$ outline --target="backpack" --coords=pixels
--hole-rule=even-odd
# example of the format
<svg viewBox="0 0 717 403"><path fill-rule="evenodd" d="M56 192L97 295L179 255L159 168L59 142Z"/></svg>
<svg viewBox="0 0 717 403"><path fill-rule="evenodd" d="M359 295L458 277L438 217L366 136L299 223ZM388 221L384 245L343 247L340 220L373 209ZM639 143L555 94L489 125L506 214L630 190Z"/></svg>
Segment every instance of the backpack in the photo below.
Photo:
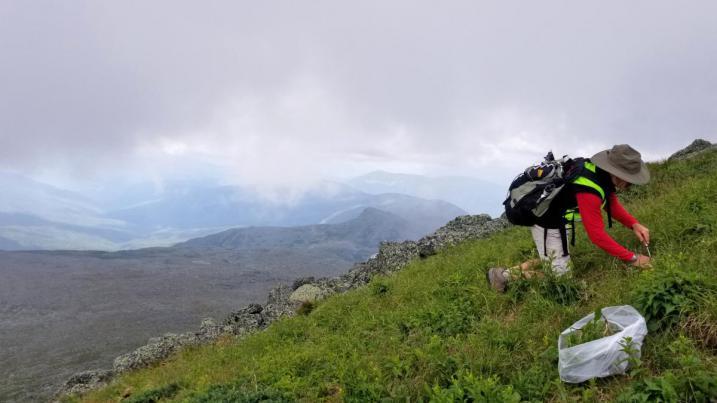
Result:
<svg viewBox="0 0 717 403"><path fill-rule="evenodd" d="M503 203L505 207L506 216L509 222L515 225L532 226L548 211L551 205L565 185L578 176L582 171L584 159L579 157L574 159L564 156L558 160L554 158L553 153L549 152L542 163L528 167L514 179L509 187L507 198Z"/></svg>

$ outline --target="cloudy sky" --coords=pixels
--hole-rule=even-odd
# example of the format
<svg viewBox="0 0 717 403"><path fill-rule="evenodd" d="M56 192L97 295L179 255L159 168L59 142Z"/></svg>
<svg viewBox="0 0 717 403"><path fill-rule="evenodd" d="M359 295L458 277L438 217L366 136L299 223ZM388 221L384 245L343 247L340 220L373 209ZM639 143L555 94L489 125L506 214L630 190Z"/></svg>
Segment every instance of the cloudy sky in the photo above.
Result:
<svg viewBox="0 0 717 403"><path fill-rule="evenodd" d="M319 178L350 176L376 169L434 175L456 174L504 180L551 149L557 154L590 155L616 143L630 143L648 159L663 158L699 137L717 142L717 2L711 1L384 1L0 1L0 169L73 180L102 180L114 177L213 175L238 183L307 184Z"/></svg>

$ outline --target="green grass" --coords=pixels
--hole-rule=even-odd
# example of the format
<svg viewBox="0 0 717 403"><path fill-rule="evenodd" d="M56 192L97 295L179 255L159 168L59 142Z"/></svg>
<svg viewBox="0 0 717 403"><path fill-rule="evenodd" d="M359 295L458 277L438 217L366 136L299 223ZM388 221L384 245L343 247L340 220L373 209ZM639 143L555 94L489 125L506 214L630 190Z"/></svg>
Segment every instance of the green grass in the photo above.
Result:
<svg viewBox="0 0 717 403"><path fill-rule="evenodd" d="M265 331L238 341L227 337L212 345L185 349L158 366L123 375L106 388L85 396L82 401L117 401L129 391L131 396L157 396L163 401L221 401L244 402L267 401L606 401L651 401L656 399L701 401L717 394L717 348L702 332L717 332L714 322L717 297L715 258L717 254L717 153L710 152L692 160L651 164L653 179L650 185L634 188L621 196L629 211L651 230L654 270L642 271L630 268L590 244L581 227L577 228L577 244L573 251L574 277L519 282L507 294L498 295L486 286L485 271L489 267L514 265L536 254L527 228L511 228L484 240L467 242L416 262L391 277L375 278L369 286L321 301L299 316L277 322ZM617 376L577 385L561 384L557 370L557 340L560 332L581 317L603 306L630 304L650 312L670 312L670 319L653 326L643 346L642 367L625 376ZM610 232L620 242L637 250L639 246L632 233L617 224ZM684 294L668 279L684 277L701 285L700 292ZM649 293L659 293L661 298L646 298Z"/></svg>

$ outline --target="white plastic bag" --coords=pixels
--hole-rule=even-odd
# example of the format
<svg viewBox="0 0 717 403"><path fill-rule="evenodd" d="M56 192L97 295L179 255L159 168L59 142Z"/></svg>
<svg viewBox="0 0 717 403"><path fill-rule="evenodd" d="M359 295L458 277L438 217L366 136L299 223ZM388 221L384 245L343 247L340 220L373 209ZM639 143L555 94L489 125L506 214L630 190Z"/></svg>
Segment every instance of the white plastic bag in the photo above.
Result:
<svg viewBox="0 0 717 403"><path fill-rule="evenodd" d="M621 349L625 348L621 344L627 336L632 338L632 347L638 352L634 353L639 356L643 340L647 333L647 327L644 319L636 309L629 305L621 306L607 307L602 309L602 319L606 321L615 333L609 336L571 347L567 347L567 339L569 335L587 324L594 319L595 314L593 313L582 318L560 334L558 342L559 356L559 374L562 381L570 383L579 383L597 377L604 377L616 374L624 374L628 365L628 355Z"/></svg>

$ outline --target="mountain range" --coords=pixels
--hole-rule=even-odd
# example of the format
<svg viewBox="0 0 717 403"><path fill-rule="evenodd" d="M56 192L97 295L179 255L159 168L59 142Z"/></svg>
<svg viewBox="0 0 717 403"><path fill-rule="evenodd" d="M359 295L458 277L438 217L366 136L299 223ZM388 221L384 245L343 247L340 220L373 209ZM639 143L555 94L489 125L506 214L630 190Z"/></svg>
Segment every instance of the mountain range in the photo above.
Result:
<svg viewBox="0 0 717 403"><path fill-rule="evenodd" d="M412 224L412 238L427 234L454 217L466 214L465 210L453 203L433 197L437 191L431 188L445 189L448 185L457 191L445 193L450 198L468 203L468 195L475 189L476 198L487 197L485 201L495 205L487 195L489 191L477 189L478 183L467 180L453 182L415 176L382 173L357 178L346 183L325 182L290 201L271 200L255 188L243 186L232 186L200 181L185 181L167 182L160 189L146 184L120 185L113 188L82 194L35 181L18 174L0 173L0 186L6 190L0 202L0 250L117 250L170 245L232 228L255 226L295 226L341 223L357 217L369 206L397 215Z"/></svg>
<svg viewBox="0 0 717 403"><path fill-rule="evenodd" d="M443 200L458 206L472 214L480 214L485 213L494 216L498 216L503 212L501 203L505 196L506 186L499 185L485 180L463 176L428 176L394 173L379 170L352 179L346 182L349 186L369 194L399 193L430 200Z"/></svg>

